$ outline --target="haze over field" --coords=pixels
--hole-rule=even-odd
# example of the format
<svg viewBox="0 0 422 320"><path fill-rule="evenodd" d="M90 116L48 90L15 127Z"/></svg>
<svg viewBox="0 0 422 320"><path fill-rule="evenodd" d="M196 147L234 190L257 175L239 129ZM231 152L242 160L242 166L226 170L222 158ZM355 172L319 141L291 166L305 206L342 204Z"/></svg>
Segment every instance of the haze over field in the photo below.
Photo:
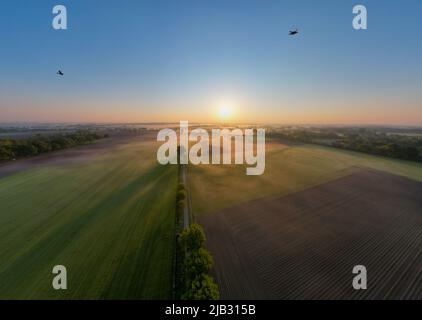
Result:
<svg viewBox="0 0 422 320"><path fill-rule="evenodd" d="M174 217L174 202L177 180L177 168L157 164L155 157L155 142L148 138L136 136L115 143L107 141L107 146L93 147L75 153L71 151L49 159L41 159L38 165L28 164L19 172L0 179L0 258L2 262L0 269L0 299L162 299L171 298ZM62 291L52 290L50 278L51 265L64 264L69 269L69 290ZM4 167L0 167L0 177Z"/></svg>
<svg viewBox="0 0 422 320"><path fill-rule="evenodd" d="M0 299L184 299L189 300L250 299L422 299L422 44L420 40L422 1L407 0L405 5L394 1L364 0L368 13L368 30L354 30L352 10L357 1L347 0L303 1L253 0L62 0L67 9L68 30L54 30L52 25L54 1L1 0L0 11ZM354 266L368 267L369 283L365 290L352 286ZM67 288L54 286L56 265L67 269ZM236 129L219 146L209 134L214 129ZM184 150L194 146L199 164L180 161ZM195 143L187 131L201 128L202 138ZM258 175L247 175L256 164ZM188 121L190 126L185 132L181 121ZM217 149L222 158L212 157Z"/></svg>

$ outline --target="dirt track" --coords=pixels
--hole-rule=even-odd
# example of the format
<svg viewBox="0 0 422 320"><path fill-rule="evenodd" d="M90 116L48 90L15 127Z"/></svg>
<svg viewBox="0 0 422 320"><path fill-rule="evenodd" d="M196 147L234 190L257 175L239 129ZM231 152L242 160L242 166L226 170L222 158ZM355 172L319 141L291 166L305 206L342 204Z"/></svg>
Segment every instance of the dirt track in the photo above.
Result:
<svg viewBox="0 0 422 320"><path fill-rule="evenodd" d="M267 199L257 200L201 217L200 221L206 229L208 247L214 257L216 265L214 274L220 287L222 299L399 299L406 298L422 300L422 184L405 178L375 171L364 171L280 199ZM360 263L368 268L368 290L355 291L352 287L352 267Z"/></svg>

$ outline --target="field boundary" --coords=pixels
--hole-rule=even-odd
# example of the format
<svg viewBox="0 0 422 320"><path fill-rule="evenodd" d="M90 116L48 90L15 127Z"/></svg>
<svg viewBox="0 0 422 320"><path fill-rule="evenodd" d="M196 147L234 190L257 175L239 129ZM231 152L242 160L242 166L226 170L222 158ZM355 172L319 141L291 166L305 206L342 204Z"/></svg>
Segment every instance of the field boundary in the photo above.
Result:
<svg viewBox="0 0 422 320"><path fill-rule="evenodd" d="M186 204L183 209L183 214L184 212L183 219L183 224L184 228L188 228L189 226L193 221L192 208L191 203L191 199L190 194L188 188L186 188L186 200L187 200ZM181 178L181 183L186 187L187 187L188 181L188 174L187 165L184 165L180 164ZM180 177L179 175L179 179L180 181Z"/></svg>
<svg viewBox="0 0 422 320"><path fill-rule="evenodd" d="M179 244L179 238L182 231L188 229L191 223L191 219L190 208L191 208L190 195L186 187L187 179L187 165L178 164L178 187L175 202L175 218L174 241L173 268L173 299L179 299L181 295L185 270L183 270L183 263L186 253L181 248Z"/></svg>
<svg viewBox="0 0 422 320"><path fill-rule="evenodd" d="M206 238L203 228L194 222L195 218L192 211L192 206L190 192L187 186L188 182L188 164L178 164L178 182L176 199L175 218L175 233L174 237L175 241L175 248L173 258L173 299L178 300L178 299L213 300L218 299L220 295L218 287L214 280L208 273L213 265L213 260L209 252L205 249L204 244Z"/></svg>

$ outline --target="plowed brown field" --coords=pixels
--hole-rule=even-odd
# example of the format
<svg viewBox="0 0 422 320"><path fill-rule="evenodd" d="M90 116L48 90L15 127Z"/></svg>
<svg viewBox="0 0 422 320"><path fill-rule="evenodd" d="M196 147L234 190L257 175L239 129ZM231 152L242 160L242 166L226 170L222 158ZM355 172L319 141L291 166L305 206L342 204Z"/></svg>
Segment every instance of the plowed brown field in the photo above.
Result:
<svg viewBox="0 0 422 320"><path fill-rule="evenodd" d="M370 170L364 170L331 182L280 198L255 200L225 209L213 214L202 215L199 220L205 227L208 239L207 244L215 260L214 274L219 284L223 299L418 299L422 299L422 183L386 173ZM365 265L368 271L368 290L355 291L352 286L352 270L355 265Z"/></svg>

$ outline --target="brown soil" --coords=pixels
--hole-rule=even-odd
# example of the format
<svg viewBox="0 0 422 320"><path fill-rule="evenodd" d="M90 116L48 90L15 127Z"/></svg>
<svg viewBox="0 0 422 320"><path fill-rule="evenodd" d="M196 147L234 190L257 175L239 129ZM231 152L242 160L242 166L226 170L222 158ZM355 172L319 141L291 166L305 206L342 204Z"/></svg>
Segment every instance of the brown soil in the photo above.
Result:
<svg viewBox="0 0 422 320"><path fill-rule="evenodd" d="M381 172L365 170L295 194L276 199L266 199L256 200L201 217L199 222L204 225L208 239L207 245L215 260L214 274L219 285L223 299L422 299L422 183ZM352 288L352 270L355 265L365 265L368 271L368 289L357 291Z"/></svg>

